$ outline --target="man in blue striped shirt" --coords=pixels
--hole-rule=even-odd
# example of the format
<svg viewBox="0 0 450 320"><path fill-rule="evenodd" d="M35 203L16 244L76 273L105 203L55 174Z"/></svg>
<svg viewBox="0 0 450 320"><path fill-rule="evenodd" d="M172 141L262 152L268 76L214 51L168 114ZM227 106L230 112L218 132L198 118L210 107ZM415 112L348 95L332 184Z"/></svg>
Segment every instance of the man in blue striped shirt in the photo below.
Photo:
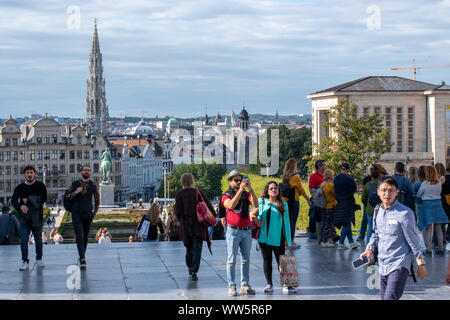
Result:
<svg viewBox="0 0 450 320"><path fill-rule="evenodd" d="M398 202L396 198L399 192L397 181L392 176L386 176L381 179L378 189L378 194L382 203L374 213L374 230L364 253L361 254L361 259L366 256L371 259L375 247L378 247L378 262L380 278L380 294L382 300L399 300L403 293L405 287L413 257L415 257L418 265L418 276L422 281L426 276L425 261L422 253L420 250L419 238L415 229L415 220L414 213L407 207Z"/></svg>

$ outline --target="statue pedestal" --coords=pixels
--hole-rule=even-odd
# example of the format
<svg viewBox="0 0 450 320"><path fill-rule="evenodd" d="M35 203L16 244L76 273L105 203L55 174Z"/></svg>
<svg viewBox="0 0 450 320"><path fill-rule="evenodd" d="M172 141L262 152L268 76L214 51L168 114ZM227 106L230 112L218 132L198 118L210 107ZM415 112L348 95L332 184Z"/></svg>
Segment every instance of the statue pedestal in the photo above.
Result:
<svg viewBox="0 0 450 320"><path fill-rule="evenodd" d="M114 190L115 186L113 183L109 184L102 184L101 182L100 187L100 207L118 207L114 205Z"/></svg>

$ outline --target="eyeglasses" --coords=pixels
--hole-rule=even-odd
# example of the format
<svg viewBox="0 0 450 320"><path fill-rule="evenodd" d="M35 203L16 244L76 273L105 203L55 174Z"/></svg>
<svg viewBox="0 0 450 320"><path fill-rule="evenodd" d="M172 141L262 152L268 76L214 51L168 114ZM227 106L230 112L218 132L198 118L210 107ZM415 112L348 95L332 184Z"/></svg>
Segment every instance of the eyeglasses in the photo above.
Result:
<svg viewBox="0 0 450 320"><path fill-rule="evenodd" d="M278 187L273 187L269 188L270 191L274 190L278 190Z"/></svg>
<svg viewBox="0 0 450 320"><path fill-rule="evenodd" d="M390 194L394 194L395 191L397 191L397 189L379 189L380 192L385 194L386 193Z"/></svg>
<svg viewBox="0 0 450 320"><path fill-rule="evenodd" d="M235 178L237 179L232 179L232 181L237 182L242 182L242 179L239 179Z"/></svg>

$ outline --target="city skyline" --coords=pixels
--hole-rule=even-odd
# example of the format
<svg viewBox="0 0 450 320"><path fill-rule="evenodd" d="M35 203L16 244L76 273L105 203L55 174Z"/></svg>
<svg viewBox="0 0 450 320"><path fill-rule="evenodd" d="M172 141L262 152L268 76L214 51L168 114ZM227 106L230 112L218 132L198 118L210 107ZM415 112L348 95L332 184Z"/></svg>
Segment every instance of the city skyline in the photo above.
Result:
<svg viewBox="0 0 450 320"><path fill-rule="evenodd" d="M129 116L162 117L169 115L180 118L198 117L204 115L207 107L209 116L237 111L245 104L250 113L274 114L278 108L279 115L311 114L311 105L306 95L353 79L373 75L395 75L411 79L412 71L390 71L391 66L410 66L414 57L418 66L448 63L446 55L450 42L444 35L449 26L450 1L399 1L394 4L387 1L377 1L375 8L367 0L356 4L350 1L257 1L253 0L221 2L213 1L130 1L124 4L117 0L110 5L100 0L68 3L21 1L3 1L0 7L0 27L8 31L0 36L0 67L2 71L0 111L0 118L8 118L12 112L16 118L33 113L44 113L83 118L85 110L85 93L94 24L94 18L98 16L98 30L103 59L106 94L111 117ZM417 80L437 84L448 79L448 68L420 70Z"/></svg>

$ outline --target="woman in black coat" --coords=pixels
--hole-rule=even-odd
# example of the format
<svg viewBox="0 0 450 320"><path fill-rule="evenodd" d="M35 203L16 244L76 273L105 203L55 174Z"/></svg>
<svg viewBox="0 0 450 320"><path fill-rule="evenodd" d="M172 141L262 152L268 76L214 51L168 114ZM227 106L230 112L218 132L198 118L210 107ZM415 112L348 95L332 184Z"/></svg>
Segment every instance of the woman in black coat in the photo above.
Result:
<svg viewBox="0 0 450 320"><path fill-rule="evenodd" d="M193 281L197 281L198 279L197 273L200 266L202 246L203 241L207 241L208 247L210 251L211 243L207 227L199 222L197 218L196 207L199 201L204 201L211 212L216 215L215 210L206 196L201 190L193 187L194 183L194 179L191 173L186 173L182 175L180 180L183 187L183 189L177 192L175 199L174 213L181 223L181 238L186 248L186 264Z"/></svg>

